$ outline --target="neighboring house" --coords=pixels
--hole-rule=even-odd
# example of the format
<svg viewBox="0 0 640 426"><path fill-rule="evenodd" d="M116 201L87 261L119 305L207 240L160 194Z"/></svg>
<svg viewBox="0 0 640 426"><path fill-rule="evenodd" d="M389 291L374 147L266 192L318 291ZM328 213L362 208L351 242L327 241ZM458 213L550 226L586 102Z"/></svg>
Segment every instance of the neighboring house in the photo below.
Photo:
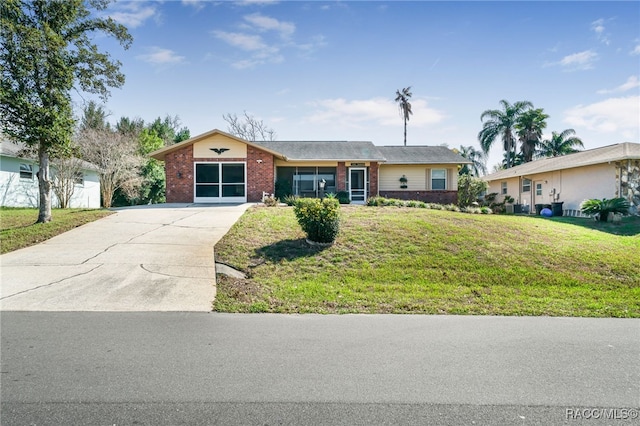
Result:
<svg viewBox="0 0 640 426"><path fill-rule="evenodd" d="M201 202L208 203L260 201L264 193L276 193L276 187L302 197L320 197L320 180L326 181L325 193L347 192L353 203L364 203L369 196L379 195L446 203L457 203L457 173L460 166L469 161L445 147L378 147L369 142L325 141L280 141L250 142L218 130L211 131L151 153L151 157L165 162L167 202ZM400 180L403 176L407 179L406 189Z"/></svg>
<svg viewBox="0 0 640 426"><path fill-rule="evenodd" d="M623 197L631 203L631 212L637 214L640 203L640 144L627 142L579 152L562 156L538 160L490 174L481 178L489 183L488 193L498 193L498 201L502 201L506 195L514 198L516 204L531 205L561 202L565 215L579 215L580 204L586 199ZM531 208L532 214L536 210Z"/></svg>
<svg viewBox="0 0 640 426"><path fill-rule="evenodd" d="M39 207L39 191L37 173L39 169L37 161L24 154L24 146L1 139L0 144L0 206L11 207ZM99 177L94 166L86 162L82 162L82 166L75 180L75 189L70 201L70 207L77 208L100 208L100 188ZM58 199L52 191L52 204L55 208L59 205ZM51 166L52 175L55 174L55 166Z"/></svg>

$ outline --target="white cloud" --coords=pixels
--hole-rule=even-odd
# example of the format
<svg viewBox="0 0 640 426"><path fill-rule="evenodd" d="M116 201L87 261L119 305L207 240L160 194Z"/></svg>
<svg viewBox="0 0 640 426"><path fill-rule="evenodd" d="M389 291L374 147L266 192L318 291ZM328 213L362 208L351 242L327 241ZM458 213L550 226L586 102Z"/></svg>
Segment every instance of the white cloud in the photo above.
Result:
<svg viewBox="0 0 640 426"><path fill-rule="evenodd" d="M154 65L159 65L176 64L184 62L185 57L177 55L174 51L154 46L148 49L150 53L142 55L139 55L138 58L146 62L150 63Z"/></svg>
<svg viewBox="0 0 640 426"><path fill-rule="evenodd" d="M597 53L591 50L585 50L587 51L580 52L565 56L559 63L559 64L567 69L575 69L584 70L592 68L593 63L598 57Z"/></svg>
<svg viewBox="0 0 640 426"><path fill-rule="evenodd" d="M186 6L193 7L194 9L199 11L205 7L205 1L203 0L182 0L182 4Z"/></svg>
<svg viewBox="0 0 640 426"><path fill-rule="evenodd" d="M116 4L113 12L109 12L109 16L119 23L129 28L135 28L140 26L148 19L153 17L158 18L159 14L155 6L145 5L139 3L131 2L130 3Z"/></svg>
<svg viewBox="0 0 640 426"><path fill-rule="evenodd" d="M597 39L603 43L607 45L609 45L610 44L609 35L605 33L605 28L604 26L605 20L601 18L591 23L591 28L596 34Z"/></svg>
<svg viewBox="0 0 640 426"><path fill-rule="evenodd" d="M640 82L637 76L630 76L625 83L613 89L604 89L597 91L598 94L602 94L617 93L625 92L640 86Z"/></svg>
<svg viewBox="0 0 640 426"><path fill-rule="evenodd" d="M310 122L323 123L328 123L332 125L349 128L364 128L371 125L392 126L402 125L402 120L397 104L388 98L374 98L362 100L347 100L342 98L326 99L311 103L316 111L305 118ZM416 99L411 102L413 114L410 116L409 125L417 127L421 127L441 122L446 117L443 113L428 106L426 100Z"/></svg>
<svg viewBox="0 0 640 426"><path fill-rule="evenodd" d="M217 38L222 40L233 46L246 51L251 51L267 49L268 45L263 41L262 37L255 35L251 35L243 33L228 32L222 31L213 31L213 35Z"/></svg>
<svg viewBox="0 0 640 426"><path fill-rule="evenodd" d="M640 55L640 44L637 44L634 49L629 53L632 55Z"/></svg>
<svg viewBox="0 0 640 426"><path fill-rule="evenodd" d="M294 33L296 28L295 24L288 22L280 21L274 18L262 15L258 13L255 13L250 15L244 16L245 20L254 26L255 29L259 31L267 31L272 30L280 33L280 37L286 38L290 36Z"/></svg>
<svg viewBox="0 0 640 426"><path fill-rule="evenodd" d="M640 127L640 96L630 96L624 97L610 98L602 101L587 105L579 105L564 112L565 116L563 120L578 131L578 127L583 127L589 130L606 133L617 133L622 137L628 139L637 138Z"/></svg>
<svg viewBox="0 0 640 426"><path fill-rule="evenodd" d="M251 6L270 5L277 4L280 2L277 0L240 0L235 2L236 5L241 6Z"/></svg>

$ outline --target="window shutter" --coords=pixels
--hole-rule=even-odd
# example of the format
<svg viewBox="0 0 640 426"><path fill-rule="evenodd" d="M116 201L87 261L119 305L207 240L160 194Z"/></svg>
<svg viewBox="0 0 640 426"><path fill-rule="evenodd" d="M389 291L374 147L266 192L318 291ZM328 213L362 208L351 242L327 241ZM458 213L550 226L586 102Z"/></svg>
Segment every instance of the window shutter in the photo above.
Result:
<svg viewBox="0 0 640 426"><path fill-rule="evenodd" d="M445 190L453 190L453 170L451 169L447 169L447 178Z"/></svg>
<svg viewBox="0 0 640 426"><path fill-rule="evenodd" d="M426 190L431 190L431 169L427 168L426 171Z"/></svg>

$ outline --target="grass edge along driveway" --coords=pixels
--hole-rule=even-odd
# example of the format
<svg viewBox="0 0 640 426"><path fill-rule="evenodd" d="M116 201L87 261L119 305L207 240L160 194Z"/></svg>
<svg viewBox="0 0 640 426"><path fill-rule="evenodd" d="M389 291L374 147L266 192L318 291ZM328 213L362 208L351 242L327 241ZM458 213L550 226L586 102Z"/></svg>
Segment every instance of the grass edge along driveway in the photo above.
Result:
<svg viewBox="0 0 640 426"><path fill-rule="evenodd" d="M39 243L77 227L114 213L103 209L52 209L52 222L35 224L38 217L38 210L34 208L14 208L0 207L0 255Z"/></svg>
<svg viewBox="0 0 640 426"><path fill-rule="evenodd" d="M291 208L254 207L248 210L215 247L216 259L247 273L247 279L234 279L219 275L214 310L224 312L326 313L392 313L573 316L592 317L640 317L640 269L637 262L640 249L640 234L621 236L593 229L590 223L559 218L551 220L545 218L502 215L474 215L444 211L390 207L367 207L341 206L341 230L335 244L328 248L308 247ZM640 218L633 217L625 227L640 226Z"/></svg>

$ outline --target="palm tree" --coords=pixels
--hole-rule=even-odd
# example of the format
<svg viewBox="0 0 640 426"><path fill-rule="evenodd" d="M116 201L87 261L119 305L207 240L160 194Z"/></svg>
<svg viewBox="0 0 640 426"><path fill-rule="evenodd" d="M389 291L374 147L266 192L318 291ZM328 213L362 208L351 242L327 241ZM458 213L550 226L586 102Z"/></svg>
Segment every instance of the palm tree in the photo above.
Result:
<svg viewBox="0 0 640 426"><path fill-rule="evenodd" d="M411 90L411 86L396 91L396 96L395 101L399 103L399 107L400 113L403 118L404 122L404 144L406 147L406 135L407 121L409 121L409 116L412 115L411 105L409 102L409 98L411 98L412 94L410 91Z"/></svg>
<svg viewBox="0 0 640 426"><path fill-rule="evenodd" d="M550 117L543 112L542 108L528 110L521 114L515 126L517 130L518 138L521 144L521 154L522 152L524 162L528 162L532 161L535 152L541 140L543 130L547 127L546 119Z"/></svg>
<svg viewBox="0 0 640 426"><path fill-rule="evenodd" d="M478 177L482 174L483 175L487 173L486 164L486 159L485 154L481 151L476 149L472 146L463 146L461 145L459 150L457 150L460 155L470 161L471 161L471 164L466 164L461 168L459 173L460 175L467 174Z"/></svg>
<svg viewBox="0 0 640 426"><path fill-rule="evenodd" d="M500 136L503 142L503 148L507 155L507 168L511 167L511 155L515 154L516 140L514 134L515 126L520 116L527 110L534 107L530 101L521 101L515 102L512 106L507 100L500 100L503 110L487 110L482 113L480 118L483 123L483 127L478 136L483 153L487 154L495 140Z"/></svg>
<svg viewBox="0 0 640 426"><path fill-rule="evenodd" d="M576 137L574 129L567 129L559 133L553 131L552 134L551 139L547 139L541 142L540 147L536 152L536 156L540 158L547 157L554 157L579 152L577 147L584 148L583 142L580 138Z"/></svg>

